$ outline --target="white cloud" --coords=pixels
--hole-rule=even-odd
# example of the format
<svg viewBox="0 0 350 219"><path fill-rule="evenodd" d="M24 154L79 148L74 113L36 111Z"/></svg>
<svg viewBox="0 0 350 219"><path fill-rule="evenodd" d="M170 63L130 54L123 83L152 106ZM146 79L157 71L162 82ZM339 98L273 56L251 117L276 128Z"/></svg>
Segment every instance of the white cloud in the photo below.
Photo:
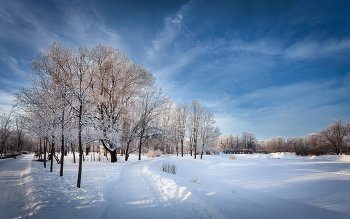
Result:
<svg viewBox="0 0 350 219"><path fill-rule="evenodd" d="M181 32L181 28L183 28L183 19L189 9L190 9L192 2L191 0L189 3L182 5L180 9L175 13L174 14L170 14L168 17L164 18L164 27L161 32L159 32L156 36L154 40L152 40L152 44L151 46L147 51L147 55L150 62L155 62L164 55L164 52L173 41Z"/></svg>
<svg viewBox="0 0 350 219"><path fill-rule="evenodd" d="M4 49L0 49L1 54L0 55L0 61L4 63L4 64L8 66L8 67L11 71L11 73L14 73L21 76L24 76L26 72L20 67L23 65L23 62L22 62L9 54L9 52Z"/></svg>
<svg viewBox="0 0 350 219"><path fill-rule="evenodd" d="M239 134L245 130L253 133L261 140L268 140L276 136L291 137L301 137L311 133L321 131L320 127L325 128L331 121L331 119L338 119L342 118L346 121L350 121L350 109L343 106L350 101L349 93L350 89L348 85L350 81L349 75L328 81L318 82L311 82L297 83L286 86L278 86L255 90L247 94L243 94L239 96L228 95L224 93L217 95L212 95L202 103L215 112L218 124L221 128L223 133L228 134Z"/></svg>
<svg viewBox="0 0 350 219"><path fill-rule="evenodd" d="M285 52L285 56L288 58L293 59L308 59L323 58L327 58L341 53L346 52L350 49L350 39L341 39L343 40L330 39L322 41L313 40L311 39L306 39L308 40L299 41L294 44L288 48Z"/></svg>
<svg viewBox="0 0 350 219"><path fill-rule="evenodd" d="M0 108L2 112L9 113L11 111L14 98L12 94L10 93L5 92L1 91L0 92Z"/></svg>
<svg viewBox="0 0 350 219"><path fill-rule="evenodd" d="M42 50L46 48L48 44L54 41L61 41L65 44L72 47L87 45L92 46L102 42L111 46L122 47L121 39L118 33L112 29L108 28L101 20L97 19L99 17L89 3L85 4L81 4L69 2L55 2L58 11L49 11L39 5L33 6L27 2L1 1L0 6L0 27L3 31L0 32L0 38L8 40L14 40L19 42L23 42L37 50Z"/></svg>
<svg viewBox="0 0 350 219"><path fill-rule="evenodd" d="M238 38L233 40L225 43L229 44L228 48L232 51L241 52L249 52L258 53L266 55L278 55L283 54L283 50L281 45L282 44L277 41L273 41L268 39L258 39L257 41L251 42L246 42Z"/></svg>
<svg viewBox="0 0 350 219"><path fill-rule="evenodd" d="M91 4L81 3L77 2L73 3L69 1L65 2L59 2L59 1L55 4L62 14L61 17L64 23L64 28L60 29L60 33L69 39L74 40L74 43L81 46L84 45L92 46L103 42L103 43L116 48L120 48L124 49L122 44L120 35L113 29L106 26L104 22L100 19L100 15L98 13Z"/></svg>

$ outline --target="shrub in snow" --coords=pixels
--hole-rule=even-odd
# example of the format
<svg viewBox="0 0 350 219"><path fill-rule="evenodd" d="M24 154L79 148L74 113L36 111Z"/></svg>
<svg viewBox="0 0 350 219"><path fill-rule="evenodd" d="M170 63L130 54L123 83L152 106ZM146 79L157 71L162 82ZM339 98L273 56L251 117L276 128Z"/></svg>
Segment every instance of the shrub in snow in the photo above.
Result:
<svg viewBox="0 0 350 219"><path fill-rule="evenodd" d="M326 153L329 152L321 148L310 149L308 148L300 148L295 151L295 154L299 156L314 156L312 155L316 156L328 154Z"/></svg>
<svg viewBox="0 0 350 219"><path fill-rule="evenodd" d="M192 180L190 182L198 184L202 185L200 184L202 184L199 180L198 182L198 177L193 176Z"/></svg>
<svg viewBox="0 0 350 219"><path fill-rule="evenodd" d="M253 154L254 152L254 150L250 149L226 149L222 151L225 154Z"/></svg>
<svg viewBox="0 0 350 219"><path fill-rule="evenodd" d="M231 155L230 155L229 159L230 159L234 160L235 158L235 156Z"/></svg>
<svg viewBox="0 0 350 219"><path fill-rule="evenodd" d="M220 151L218 150L211 150L210 154L213 155L219 155L220 153Z"/></svg>
<svg viewBox="0 0 350 219"><path fill-rule="evenodd" d="M172 165L168 163L163 163L162 167L162 171L174 174L176 174L177 170L177 165L176 167L173 163Z"/></svg>
<svg viewBox="0 0 350 219"><path fill-rule="evenodd" d="M149 150L147 154L147 157L152 157L152 158L156 157L160 157L162 154L162 153L159 149L155 151L153 150Z"/></svg>
<svg viewBox="0 0 350 219"><path fill-rule="evenodd" d="M195 183L197 183L198 179L198 177L195 177L193 176L190 182Z"/></svg>
<svg viewBox="0 0 350 219"><path fill-rule="evenodd" d="M269 151L265 150L257 150L256 153L267 154L269 154Z"/></svg>

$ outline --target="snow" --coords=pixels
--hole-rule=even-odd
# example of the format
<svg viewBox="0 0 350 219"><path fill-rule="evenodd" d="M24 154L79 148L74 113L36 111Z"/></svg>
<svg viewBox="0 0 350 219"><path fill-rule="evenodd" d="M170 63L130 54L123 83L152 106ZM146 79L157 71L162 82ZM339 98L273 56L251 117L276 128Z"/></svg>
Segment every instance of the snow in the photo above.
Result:
<svg viewBox="0 0 350 219"><path fill-rule="evenodd" d="M204 156L202 160L191 157L164 156L157 158L142 157L142 161L137 161L137 156L131 156L128 162L120 160L113 164L108 161L94 161L90 160L83 162L82 185L80 189L76 187L78 164L73 162L72 155L65 157L64 177L59 177L59 165L55 163L53 172L49 173L49 166L45 169L42 163L36 161L32 154L19 156L15 159L0 160L0 218L350 218L350 155L332 155L313 157L301 157L290 154L270 154L234 155L236 159L229 159L229 155L222 155ZM160 171L163 163L175 164L177 168L177 174L172 174Z"/></svg>

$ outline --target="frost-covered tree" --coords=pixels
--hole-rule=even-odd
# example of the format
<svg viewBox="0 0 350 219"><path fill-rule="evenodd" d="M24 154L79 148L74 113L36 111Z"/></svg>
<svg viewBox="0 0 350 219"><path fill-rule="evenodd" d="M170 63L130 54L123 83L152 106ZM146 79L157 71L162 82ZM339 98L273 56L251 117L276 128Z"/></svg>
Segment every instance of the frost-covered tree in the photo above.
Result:
<svg viewBox="0 0 350 219"><path fill-rule="evenodd" d="M183 158L184 144L184 143L186 135L186 130L188 122L188 114L189 116L188 110L188 106L186 102L186 101L177 107L179 108L177 109L178 113L178 117L179 119L178 124L179 138L181 146L181 155Z"/></svg>
<svg viewBox="0 0 350 219"><path fill-rule="evenodd" d="M12 118L11 113L2 113L4 114L0 115L0 155L2 155L6 150L6 144L7 144L12 132L11 129L12 124L11 121Z"/></svg>
<svg viewBox="0 0 350 219"><path fill-rule="evenodd" d="M49 108L53 115L50 117L54 119L52 131L52 156L55 140L55 136L54 132L62 116L62 103L70 109L78 125L79 162L77 186L80 187L81 181L83 144L82 139L82 133L84 128L87 124L91 115L89 110L91 109L90 105L94 100L90 94L92 82L91 56L90 58L91 50L87 47L81 47L76 51L66 47L60 43L54 42L48 46L45 51L37 53L36 60L30 62L32 73L30 80L32 83L32 90L38 100L37 108L43 105L39 103L47 103L45 106Z"/></svg>
<svg viewBox="0 0 350 219"><path fill-rule="evenodd" d="M132 103L143 91L143 90L154 85L154 78L150 72L140 64L135 64L121 51L108 46L98 45L93 49L91 54L93 61L94 82L92 87L93 93L97 100L97 112L95 118L95 125L102 133L100 139L105 149L111 153L111 162L117 162L116 151L117 147L121 147L121 133L123 132L123 128L127 128L130 124L128 111L133 109L129 108L136 106Z"/></svg>
<svg viewBox="0 0 350 219"><path fill-rule="evenodd" d="M203 154L205 150L205 149L209 149L210 143L215 141L221 133L220 134L220 129L217 127L215 127L215 122L214 115L211 111L207 111L205 110L202 115L201 122L200 120L199 134L201 142L201 154L200 158L202 159Z"/></svg>
<svg viewBox="0 0 350 219"><path fill-rule="evenodd" d="M161 109L163 105L167 103L168 97L164 95L161 88L156 87L146 89L144 93L140 95L140 99L136 107L137 111L136 118L135 133L137 137L138 143L139 156L139 160L141 160L142 146L150 137L155 136L161 134L161 130L157 125L156 127L156 122L157 118L161 115Z"/></svg>
<svg viewBox="0 0 350 219"><path fill-rule="evenodd" d="M190 138L191 156L192 154L192 150L194 150L194 159L196 159L197 149L198 149L199 137L200 123L204 113L205 109L202 105L198 99L193 99L189 108L189 125L188 127L190 131Z"/></svg>
<svg viewBox="0 0 350 219"><path fill-rule="evenodd" d="M320 132L321 136L323 136L333 147L338 156L342 154L342 146L343 146L345 142L344 140L349 136L350 132L350 123L344 124L346 123L342 120L333 120L333 124L332 124L328 126Z"/></svg>
<svg viewBox="0 0 350 219"><path fill-rule="evenodd" d="M243 131L241 135L241 138L244 150L245 149L250 149L255 150L255 144L256 138L254 134L249 132Z"/></svg>

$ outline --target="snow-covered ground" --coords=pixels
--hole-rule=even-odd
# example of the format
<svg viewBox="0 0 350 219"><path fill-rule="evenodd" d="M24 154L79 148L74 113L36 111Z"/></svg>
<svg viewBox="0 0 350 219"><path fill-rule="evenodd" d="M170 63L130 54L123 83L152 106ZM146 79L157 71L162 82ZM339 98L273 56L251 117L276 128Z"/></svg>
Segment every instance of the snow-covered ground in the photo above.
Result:
<svg viewBox="0 0 350 219"><path fill-rule="evenodd" d="M235 155L235 159L229 159L229 155L204 156L203 160L194 160L189 154L184 157L168 156L157 158L142 157L142 161L137 161L137 156L131 156L130 161L126 162L121 160L113 164L106 161L88 161L83 162L82 185L80 189L76 187L78 164L72 162L72 156L65 157L64 177L59 177L59 165L55 163L53 173L49 172L49 161L48 166L45 170L42 163L33 160L37 159L30 155L20 155L17 159L0 160L0 218L319 218L350 218L350 155L337 156L301 157L293 155L276 154L264 155ZM176 175L160 171L163 163L175 164L178 168Z"/></svg>

